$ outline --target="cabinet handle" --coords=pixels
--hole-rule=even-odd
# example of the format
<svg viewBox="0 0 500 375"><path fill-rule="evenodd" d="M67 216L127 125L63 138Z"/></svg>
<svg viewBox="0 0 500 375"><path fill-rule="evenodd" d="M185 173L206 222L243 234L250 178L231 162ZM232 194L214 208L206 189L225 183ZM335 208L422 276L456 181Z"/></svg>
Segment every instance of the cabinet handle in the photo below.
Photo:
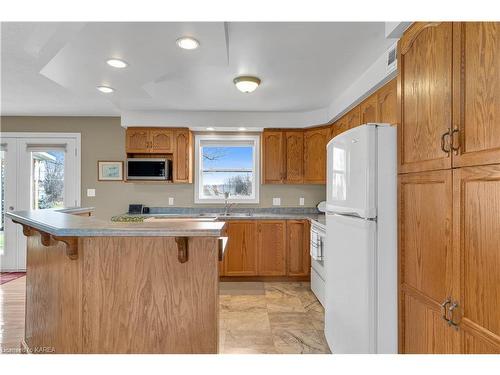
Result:
<svg viewBox="0 0 500 375"><path fill-rule="evenodd" d="M457 331L459 327L459 323L454 321L453 313L459 306L458 302L453 302L449 308L448 309L449 313L450 311L450 318L448 321L449 325L453 327Z"/></svg>
<svg viewBox="0 0 500 375"><path fill-rule="evenodd" d="M450 297L444 301L441 305L442 311L442 316L443 320L444 320L449 324L450 324L450 320L447 315L448 309L447 307L450 303L451 305L451 299Z"/></svg>
<svg viewBox="0 0 500 375"><path fill-rule="evenodd" d="M453 150L454 154L454 155L458 155L458 154L460 147L460 143L459 130L458 128L454 128L451 132L450 134L451 140L451 149ZM455 148L455 140L454 142L455 137L455 133L457 133L458 137L458 144Z"/></svg>
<svg viewBox="0 0 500 375"><path fill-rule="evenodd" d="M446 136L448 136L450 137L452 133L451 130L451 128L448 128L447 132L443 133L441 136L441 147L442 151L446 153L449 157L450 151L450 149L446 149L445 146L445 140ZM449 146L449 141L448 144Z"/></svg>

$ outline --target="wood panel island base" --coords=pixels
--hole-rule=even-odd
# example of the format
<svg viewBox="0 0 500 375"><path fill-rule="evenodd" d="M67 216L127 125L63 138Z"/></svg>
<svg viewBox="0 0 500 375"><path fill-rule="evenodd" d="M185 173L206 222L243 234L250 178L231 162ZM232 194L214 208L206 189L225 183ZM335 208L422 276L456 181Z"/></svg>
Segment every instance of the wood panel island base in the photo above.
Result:
<svg viewBox="0 0 500 375"><path fill-rule="evenodd" d="M132 224L110 223L91 218L78 217L62 213L41 210L10 213L10 218L23 225L23 232L28 237L27 256L25 345L30 352L79 353L218 353L218 264L223 252L225 222L208 222L136 223Z"/></svg>

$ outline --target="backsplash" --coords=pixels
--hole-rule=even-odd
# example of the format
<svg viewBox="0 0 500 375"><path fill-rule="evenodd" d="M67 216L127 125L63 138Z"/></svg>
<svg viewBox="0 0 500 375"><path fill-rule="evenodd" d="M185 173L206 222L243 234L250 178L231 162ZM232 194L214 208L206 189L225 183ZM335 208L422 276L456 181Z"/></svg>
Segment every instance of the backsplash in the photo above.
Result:
<svg viewBox="0 0 500 375"><path fill-rule="evenodd" d="M268 208L256 207L232 207L228 212L235 213L246 213L257 214L261 213L272 214L317 214L319 211L314 207L272 207ZM222 213L225 211L223 207L209 208L211 207L150 207L150 215L171 214L177 214L184 215L206 213Z"/></svg>

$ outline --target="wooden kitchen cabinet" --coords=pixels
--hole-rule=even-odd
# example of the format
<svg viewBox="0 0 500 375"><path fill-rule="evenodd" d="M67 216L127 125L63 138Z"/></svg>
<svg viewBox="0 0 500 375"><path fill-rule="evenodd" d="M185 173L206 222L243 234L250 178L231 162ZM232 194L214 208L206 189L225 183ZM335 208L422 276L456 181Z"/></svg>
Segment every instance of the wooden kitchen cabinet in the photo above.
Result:
<svg viewBox="0 0 500 375"><path fill-rule="evenodd" d="M318 128L308 129L304 131L304 183L313 184L326 184L326 145L328 142L330 133L328 127Z"/></svg>
<svg viewBox="0 0 500 375"><path fill-rule="evenodd" d="M452 170L444 170L399 175L398 203L399 215L399 268L400 292L399 315L400 353L451 353L458 352L459 336L442 317L441 305L452 296L453 288L452 217Z"/></svg>
<svg viewBox="0 0 500 375"><path fill-rule="evenodd" d="M150 153L172 153L174 148L173 145L173 136L174 132L170 129L166 129L160 128L162 129L153 129L149 131L150 145Z"/></svg>
<svg viewBox="0 0 500 375"><path fill-rule="evenodd" d="M286 163L285 167L286 173L285 183L298 184L303 182L304 153L304 134L302 130L298 131L285 131L285 153Z"/></svg>
<svg viewBox="0 0 500 375"><path fill-rule="evenodd" d="M191 183L193 175L192 167L193 147L192 133L187 129L176 129L174 132L174 147L175 149L173 161L173 179L174 183Z"/></svg>
<svg viewBox="0 0 500 375"><path fill-rule="evenodd" d="M462 344L461 352L469 354L492 353L500 354L500 197L500 164L484 166L453 169L453 255L454 259L453 280L453 299L458 305L453 319L459 324Z"/></svg>
<svg viewBox="0 0 500 375"><path fill-rule="evenodd" d="M454 125L453 144L456 149L452 157L454 167L500 163L500 22L459 22L453 24L453 113Z"/></svg>
<svg viewBox="0 0 500 375"><path fill-rule="evenodd" d="M253 276L257 275L257 223L254 221L230 221L226 224L228 240L227 247L224 259L224 265L223 272L224 276Z"/></svg>
<svg viewBox="0 0 500 375"><path fill-rule="evenodd" d="M263 171L262 174L264 184L279 184L284 182L285 178L284 144L284 136L282 131L264 131L262 137L262 157L263 155L262 166Z"/></svg>
<svg viewBox="0 0 500 375"><path fill-rule="evenodd" d="M393 79L377 91L378 113L378 122L383 123L396 124L398 123L397 110L397 80Z"/></svg>
<svg viewBox="0 0 500 375"><path fill-rule="evenodd" d="M400 117L398 130L399 146L399 172L402 173L451 168L451 158L449 132L452 127L452 23L416 22L407 31L400 40L398 45L399 89L401 93L400 110Z"/></svg>
<svg viewBox="0 0 500 375"><path fill-rule="evenodd" d="M258 227L258 276L285 276L287 272L286 267L286 221L282 220L266 220L264 221L259 221L257 225Z"/></svg>
<svg viewBox="0 0 500 375"><path fill-rule="evenodd" d="M310 226L308 220L288 220L286 225L287 231L287 276L306 276L310 274Z"/></svg>
<svg viewBox="0 0 500 375"><path fill-rule="evenodd" d="M378 102L377 93L373 94L362 102L359 107L360 115L360 124L375 123L379 122L378 107Z"/></svg>
<svg viewBox="0 0 500 375"><path fill-rule="evenodd" d="M149 153L150 149L149 148L150 134L148 128L127 128L126 133L126 153Z"/></svg>

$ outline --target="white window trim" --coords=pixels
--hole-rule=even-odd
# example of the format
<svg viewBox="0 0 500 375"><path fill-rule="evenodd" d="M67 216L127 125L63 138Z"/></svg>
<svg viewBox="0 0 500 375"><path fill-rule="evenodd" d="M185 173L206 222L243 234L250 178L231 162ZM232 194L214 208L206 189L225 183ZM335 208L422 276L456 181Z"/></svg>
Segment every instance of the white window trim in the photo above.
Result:
<svg viewBox="0 0 500 375"><path fill-rule="evenodd" d="M201 161L200 145L202 141L251 141L254 145L253 165L254 173L254 198L250 199L233 199L229 196L229 200L231 203L254 204L258 204L260 200L260 136L258 135L243 134L239 135L219 135L211 134L209 135L199 134L195 136L195 176L194 203L199 204L217 204L224 203L224 199L200 198L199 193L202 172L201 169L202 162Z"/></svg>

